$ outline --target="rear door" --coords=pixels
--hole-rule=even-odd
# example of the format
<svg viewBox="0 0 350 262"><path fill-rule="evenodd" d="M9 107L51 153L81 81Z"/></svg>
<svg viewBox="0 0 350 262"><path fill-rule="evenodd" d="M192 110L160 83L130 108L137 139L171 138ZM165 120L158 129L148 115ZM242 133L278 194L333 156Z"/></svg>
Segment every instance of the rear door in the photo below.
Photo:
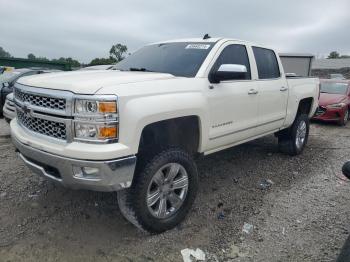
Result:
<svg viewBox="0 0 350 262"><path fill-rule="evenodd" d="M274 51L269 49L258 47L252 47L256 64L258 74L258 78L256 82L259 93L258 111L259 113L257 127L257 131L262 134L277 130L283 125L285 119L288 99L288 83L283 75L281 64Z"/></svg>
<svg viewBox="0 0 350 262"><path fill-rule="evenodd" d="M258 118L258 96L256 92L256 83L252 79L251 69L252 65L250 62L253 55L250 49L244 45L227 42L220 48L217 56L215 58L210 70L214 70L218 68L223 64L233 64L244 65L247 69L247 73L239 79L226 80L216 84L210 84L210 88L207 91L210 118L209 137L209 149L212 149L238 142L247 139L256 135L256 126Z"/></svg>

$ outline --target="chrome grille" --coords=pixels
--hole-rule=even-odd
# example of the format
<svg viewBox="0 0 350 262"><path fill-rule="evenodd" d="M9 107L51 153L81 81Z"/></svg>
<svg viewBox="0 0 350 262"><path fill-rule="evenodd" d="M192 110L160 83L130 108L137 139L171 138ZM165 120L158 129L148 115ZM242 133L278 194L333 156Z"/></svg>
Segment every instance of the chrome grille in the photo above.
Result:
<svg viewBox="0 0 350 262"><path fill-rule="evenodd" d="M66 139L66 127L65 123L51 121L49 120L28 116L24 113L19 110L17 110L17 118L20 124L32 131L40 134L59 139L64 140Z"/></svg>
<svg viewBox="0 0 350 262"><path fill-rule="evenodd" d="M26 102L32 105L40 107L63 111L66 110L66 100L64 99L51 97L40 95L22 92L22 91L16 88L15 87L14 94L15 98L20 101L22 102Z"/></svg>

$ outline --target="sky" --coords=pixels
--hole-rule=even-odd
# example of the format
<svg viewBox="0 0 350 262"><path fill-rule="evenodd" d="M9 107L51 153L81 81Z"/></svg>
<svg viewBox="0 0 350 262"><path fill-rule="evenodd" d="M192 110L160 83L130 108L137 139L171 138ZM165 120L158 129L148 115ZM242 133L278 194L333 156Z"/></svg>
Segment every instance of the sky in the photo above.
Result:
<svg viewBox="0 0 350 262"><path fill-rule="evenodd" d="M80 61L86 63L97 57L108 57L109 48L114 44L119 43L127 45L130 53L148 43L171 39L201 37L207 32L214 37L226 37L246 40L265 45L276 49L280 52L288 52L311 53L319 57L325 56L332 51L336 50L340 53L350 55L350 0L209 0L154 0L142 1L126 0L122 1L114 0L62 0L58 1L48 0L0 0L0 45L15 57L26 57L29 53L50 58L71 57Z"/></svg>

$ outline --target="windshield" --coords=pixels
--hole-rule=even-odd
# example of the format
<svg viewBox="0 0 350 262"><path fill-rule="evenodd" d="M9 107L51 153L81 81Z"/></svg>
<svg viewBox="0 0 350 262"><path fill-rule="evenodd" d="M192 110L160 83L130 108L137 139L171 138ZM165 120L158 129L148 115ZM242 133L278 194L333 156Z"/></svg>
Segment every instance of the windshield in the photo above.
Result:
<svg viewBox="0 0 350 262"><path fill-rule="evenodd" d="M321 83L321 85L320 92L322 93L339 94L345 94L347 93L348 85L347 83L341 83L327 82L323 82L325 83Z"/></svg>
<svg viewBox="0 0 350 262"><path fill-rule="evenodd" d="M201 65L215 43L199 43L177 42L175 43L165 43L146 46L137 51L117 64L114 68L115 69L123 71L145 71L167 73L177 76L190 77L194 77L197 73Z"/></svg>
<svg viewBox="0 0 350 262"><path fill-rule="evenodd" d="M2 74L0 74L0 83L9 82L10 82L14 79L21 73L19 72L14 71L10 72L5 72Z"/></svg>

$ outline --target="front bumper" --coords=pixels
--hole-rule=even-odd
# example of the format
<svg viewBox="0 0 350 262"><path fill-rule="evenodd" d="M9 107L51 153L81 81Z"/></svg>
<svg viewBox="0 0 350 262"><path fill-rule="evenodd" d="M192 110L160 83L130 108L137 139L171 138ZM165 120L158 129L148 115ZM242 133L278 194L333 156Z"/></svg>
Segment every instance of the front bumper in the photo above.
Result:
<svg viewBox="0 0 350 262"><path fill-rule="evenodd" d="M6 99L5 102L3 109L3 114L6 119L11 120L14 118L15 118L16 115L14 102L9 100L10 99Z"/></svg>
<svg viewBox="0 0 350 262"><path fill-rule="evenodd" d="M335 109L331 109L324 106L320 106L317 110L315 114L312 119L315 120L327 121L331 122L335 122L339 121L344 118L345 110L344 108Z"/></svg>
<svg viewBox="0 0 350 262"><path fill-rule="evenodd" d="M19 141L14 137L11 138L17 150L19 155L31 170L35 173L73 189L84 189L96 191L115 191L130 187L133 179L136 163L136 156L131 156L123 158L112 160L99 161L83 160L68 158L56 155L39 150L24 144Z"/></svg>

